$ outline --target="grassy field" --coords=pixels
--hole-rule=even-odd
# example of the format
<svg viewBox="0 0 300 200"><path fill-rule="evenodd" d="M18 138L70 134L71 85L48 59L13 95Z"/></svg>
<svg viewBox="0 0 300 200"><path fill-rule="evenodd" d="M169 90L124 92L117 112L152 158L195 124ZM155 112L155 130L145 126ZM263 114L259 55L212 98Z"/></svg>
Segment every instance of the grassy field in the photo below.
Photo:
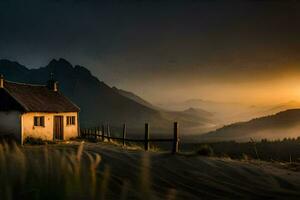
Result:
<svg viewBox="0 0 300 200"><path fill-rule="evenodd" d="M60 144L44 146L25 146L21 148L15 145L0 144L0 174L1 178L0 187L0 199L171 199L216 199L261 198L279 198L300 199L300 172L290 170L289 164L284 164L245 160L241 161L224 158L198 156L197 154L183 154L173 155L166 153L152 151L146 153L136 147L124 148L113 144L103 143L86 143L72 142L68 144Z"/></svg>
<svg viewBox="0 0 300 200"><path fill-rule="evenodd" d="M200 143L184 143L180 146L182 151L192 151L197 149L204 145L209 145L213 150L215 156L228 157L235 159L246 159L244 158L253 159L257 159L267 161L272 161L295 162L300 162L300 138L288 138L281 140L266 140L266 139L258 141L251 140L248 142L239 143L234 141L222 142Z"/></svg>
<svg viewBox="0 0 300 200"><path fill-rule="evenodd" d="M267 161L292 162L300 162L300 137L296 138L288 138L273 140L261 139L263 140L258 140L250 138L248 142L222 141L216 142L208 141L202 142L199 137L191 136L187 137L182 135L180 138L180 143L179 147L181 152L195 152L203 146L208 146L214 151L214 156L223 157L229 157L233 159L255 159ZM151 142L150 145L152 149L163 151L172 151L172 142ZM151 138L172 138L172 135L158 134L151 133ZM132 134L127 137L138 139L143 139L143 134L137 135ZM142 149L144 144L142 143L127 142L127 144L132 144L136 146L140 146ZM116 137L122 137L118 128L112 135ZM99 138L98 141L102 141Z"/></svg>

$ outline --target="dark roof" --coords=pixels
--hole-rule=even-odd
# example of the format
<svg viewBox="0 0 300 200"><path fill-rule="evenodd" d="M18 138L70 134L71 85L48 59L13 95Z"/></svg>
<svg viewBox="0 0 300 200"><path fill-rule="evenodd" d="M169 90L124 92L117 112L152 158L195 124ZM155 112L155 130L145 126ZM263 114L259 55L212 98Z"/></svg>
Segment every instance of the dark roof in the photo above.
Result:
<svg viewBox="0 0 300 200"><path fill-rule="evenodd" d="M48 87L43 85L36 85L17 83L5 81L4 85L4 89L23 107L25 111L30 112L79 112L80 108L73 103L67 98L58 91L56 92L48 89Z"/></svg>

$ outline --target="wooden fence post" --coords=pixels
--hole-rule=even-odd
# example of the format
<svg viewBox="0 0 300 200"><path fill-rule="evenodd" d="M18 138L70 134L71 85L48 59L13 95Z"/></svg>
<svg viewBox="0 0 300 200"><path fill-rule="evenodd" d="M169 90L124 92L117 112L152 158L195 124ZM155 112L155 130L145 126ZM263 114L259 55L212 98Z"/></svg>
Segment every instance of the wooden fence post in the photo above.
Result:
<svg viewBox="0 0 300 200"><path fill-rule="evenodd" d="M123 135L122 136L123 146L125 146L125 142L126 132L126 125L124 122L123 127Z"/></svg>
<svg viewBox="0 0 300 200"><path fill-rule="evenodd" d="M147 122L145 125L145 138L144 143L145 147L144 145L145 151L147 151L149 150L149 125Z"/></svg>
<svg viewBox="0 0 300 200"><path fill-rule="evenodd" d="M173 129L174 133L173 142L173 146L172 153L174 154L178 152L179 148L178 149L179 145L179 139L178 128L178 124L176 121L174 124L174 131Z"/></svg>
<svg viewBox="0 0 300 200"><path fill-rule="evenodd" d="M97 128L98 127L94 128L94 139L97 140Z"/></svg>
<svg viewBox="0 0 300 200"><path fill-rule="evenodd" d="M103 123L102 125L102 141L104 141L105 137L104 139L105 133L105 127Z"/></svg>
<svg viewBox="0 0 300 200"><path fill-rule="evenodd" d="M110 141L110 127L108 123L107 125L107 133L108 141Z"/></svg>

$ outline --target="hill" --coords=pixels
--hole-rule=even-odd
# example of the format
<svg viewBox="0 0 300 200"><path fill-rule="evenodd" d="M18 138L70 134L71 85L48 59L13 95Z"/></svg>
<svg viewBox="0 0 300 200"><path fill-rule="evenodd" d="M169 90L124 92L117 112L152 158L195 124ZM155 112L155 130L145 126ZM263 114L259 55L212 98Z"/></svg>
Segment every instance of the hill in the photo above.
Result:
<svg viewBox="0 0 300 200"><path fill-rule="evenodd" d="M137 102L138 103L150 108L154 109L160 112L162 117L171 121L175 121L180 122L183 126L185 133L194 134L202 133L208 131L212 130L218 127L220 123L221 124L220 120L217 119L216 115L205 110L198 108L193 108L191 107L185 110L174 111L161 108L152 104L133 93L131 92L120 89L113 87L113 89L122 95Z"/></svg>
<svg viewBox="0 0 300 200"><path fill-rule="evenodd" d="M170 132L172 125L174 119L179 119L177 116L167 115L162 111L156 108L138 96L130 92L111 87L96 78L98 77L93 76L89 70L82 66L76 65L74 66L65 59L53 59L47 66L36 69L30 69L16 62L2 59L0 62L0 73L4 75L6 79L12 81L36 84L45 84L50 77L50 73L54 73L54 78L59 81L61 91L81 108L80 117L82 127L86 127L97 126L102 123L109 123L115 127L120 127L122 123L127 123L130 131L139 132L143 130L145 121L151 123L151 129L157 132ZM197 131L201 132L206 129L206 125L202 122L195 123L194 119L192 123L187 119L180 118L179 123L182 123L183 127L192 128L190 125L197 127ZM202 116L201 120L206 117Z"/></svg>
<svg viewBox="0 0 300 200"><path fill-rule="evenodd" d="M232 124L208 133L201 136L201 140L216 141L236 140L237 141L248 141L252 138L257 139L265 139L263 138L272 139L281 139L285 137L296 137L300 136L300 109L293 109L289 110L283 111L273 115L258 118L245 122L241 122Z"/></svg>
<svg viewBox="0 0 300 200"><path fill-rule="evenodd" d="M153 105L149 102L140 97L132 92L121 89L119 89L116 87L112 87L112 89L121 95L130 99L136 102L149 108L155 109L159 109L159 108Z"/></svg>
<svg viewBox="0 0 300 200"><path fill-rule="evenodd" d="M300 176L298 163L268 162L252 160L237 160L219 157L206 157L191 153L182 153L178 155L172 155L164 152L154 151L145 152L136 146L123 147L107 143L82 143L71 141L70 143L44 146L40 145L36 146L28 145L21 147L0 143L1 150L0 176L4 177L0 183L0 199L53 199L57 200L88 199L159 200L172 200L227 199L299 199L300 193Z"/></svg>

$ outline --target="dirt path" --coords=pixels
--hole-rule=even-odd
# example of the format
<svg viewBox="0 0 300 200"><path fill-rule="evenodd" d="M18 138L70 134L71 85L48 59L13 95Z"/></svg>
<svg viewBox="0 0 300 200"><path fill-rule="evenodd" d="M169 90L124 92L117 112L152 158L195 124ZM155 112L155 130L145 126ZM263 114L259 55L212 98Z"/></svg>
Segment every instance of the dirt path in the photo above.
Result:
<svg viewBox="0 0 300 200"><path fill-rule="evenodd" d="M300 199L300 173L295 171L280 168L271 163L261 162L256 162L252 163L220 158L210 158L197 156L171 155L167 153L159 153L153 152L145 153L141 151L133 150L126 150L114 145L106 144L85 143L84 149L89 152L99 153L102 157L100 171L104 170L109 168L110 174L110 198L117 199L120 191L115 188L124 188L124 182L128 187L128 192L132 197L143 198L142 195L149 194L154 199L184 199L188 200L193 199L239 199L243 198L260 199ZM145 192L142 194L137 194L135 190L136 187ZM67 147L74 148L75 144L71 144Z"/></svg>

